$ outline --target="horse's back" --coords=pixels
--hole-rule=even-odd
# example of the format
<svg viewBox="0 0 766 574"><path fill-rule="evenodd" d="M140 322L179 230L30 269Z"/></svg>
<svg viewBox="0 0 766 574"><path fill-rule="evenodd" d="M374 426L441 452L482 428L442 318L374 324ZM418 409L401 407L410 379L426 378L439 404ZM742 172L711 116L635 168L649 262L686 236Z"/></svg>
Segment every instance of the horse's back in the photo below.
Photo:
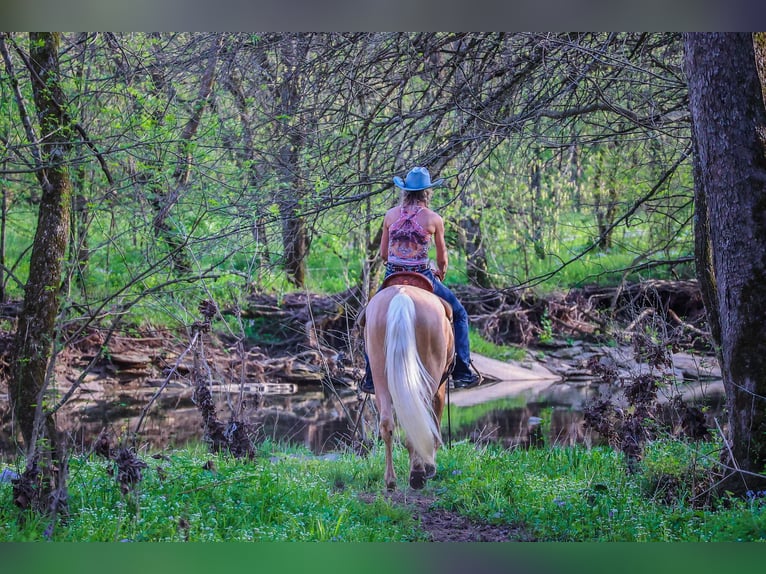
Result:
<svg viewBox="0 0 766 574"><path fill-rule="evenodd" d="M383 351L388 313L391 303L396 296L402 294L410 298L414 307L417 346L422 358L435 369L450 359L454 348L449 310L441 298L426 290L407 285L395 285L383 289L375 294L368 304L366 311L366 347L369 352Z"/></svg>
<svg viewBox="0 0 766 574"><path fill-rule="evenodd" d="M389 306L393 298L399 294L406 294L413 302L418 324L426 329L431 329L443 326L444 322L449 322L449 308L441 298L430 292L414 286L406 285L394 285L381 290L372 297L365 310L366 324L384 325Z"/></svg>

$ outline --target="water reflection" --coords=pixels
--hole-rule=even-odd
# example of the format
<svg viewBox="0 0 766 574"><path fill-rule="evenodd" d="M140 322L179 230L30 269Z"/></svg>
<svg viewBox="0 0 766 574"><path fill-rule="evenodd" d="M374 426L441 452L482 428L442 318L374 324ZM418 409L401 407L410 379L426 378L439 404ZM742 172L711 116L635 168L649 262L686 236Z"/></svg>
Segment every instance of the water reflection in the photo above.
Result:
<svg viewBox="0 0 766 574"><path fill-rule="evenodd" d="M512 397L474 406L452 408L452 424L445 420L442 434L456 440L467 438L478 443L498 443L508 447L570 446L580 444L591 446L603 443L597 432L585 428L583 408L587 401L593 398L614 395L616 389L607 385L559 382L540 390L524 392ZM657 394L661 407L659 416L662 422L671 426L679 417L670 404L670 397L674 394L681 394L686 404L705 407L706 428L715 428L714 418L720 416L724 408L725 397L722 383L718 380L684 384Z"/></svg>
<svg viewBox="0 0 766 574"><path fill-rule="evenodd" d="M448 423L443 424L443 434L447 440L450 436L454 440L468 439L479 444L498 443L506 447L526 447L553 445L592 444L599 441L599 437L584 428L582 411L573 409L570 405L563 405L543 400L531 401L521 406L508 406L505 401L500 400L488 405L492 410L467 423L452 429L448 429Z"/></svg>
<svg viewBox="0 0 766 574"><path fill-rule="evenodd" d="M487 403L463 407L453 406L444 414L442 429L445 443L467 439L480 443L495 442L508 447L549 446L553 445L598 444L599 437L584 428L582 407L586 400L611 391L594 384L557 382L541 389L527 391ZM317 454L345 449L350 444L353 428L370 436L376 434L376 415L370 399L362 412L363 424L355 425L362 404L353 389L331 389L314 386L289 389L289 394L262 394L258 405L256 393L244 393L243 418L257 427L259 437L304 446ZM60 414L59 427L68 435L75 450L87 450L103 429L110 429L118 438L134 431L153 394L153 390L132 390L72 401ZM145 414L139 437L140 444L153 449L171 448L202 440L202 417L193 402L191 389L178 389L162 393ZM723 391L720 383L691 384L684 389L689 402L706 405L709 427L715 427L712 417L719 415L723 407ZM239 392L219 390L214 393L219 420L227 422L239 402ZM15 456L7 433L0 447L4 458Z"/></svg>
<svg viewBox="0 0 766 574"><path fill-rule="evenodd" d="M287 394L270 394L258 396L252 392L245 393L241 403L239 391L213 390L218 419L225 423L237 412L237 418L251 423L256 430L257 438L266 438L304 446L318 453L334 450L349 442L349 421L359 409L356 393L348 389L339 390L316 387L299 389ZM117 437L123 437L135 431L140 421L139 439L141 444L153 449L181 446L202 440L204 430L201 414L193 401L191 388L162 393L144 414L152 394L145 391L133 391L81 401L73 401L59 416L59 427L77 447L87 448L106 427Z"/></svg>

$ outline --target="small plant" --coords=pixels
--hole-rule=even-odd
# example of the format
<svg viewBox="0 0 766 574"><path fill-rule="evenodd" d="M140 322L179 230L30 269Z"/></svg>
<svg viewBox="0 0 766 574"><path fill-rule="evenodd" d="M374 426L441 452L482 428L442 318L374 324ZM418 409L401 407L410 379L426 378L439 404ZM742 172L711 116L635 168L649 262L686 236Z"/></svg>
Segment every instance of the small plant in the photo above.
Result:
<svg viewBox="0 0 766 574"><path fill-rule="evenodd" d="M687 501L691 506L699 508L708 507L712 500L712 488L715 478L716 454L709 443L691 443L675 440L657 440L648 444L641 462L641 471L642 485L647 495L666 504L676 504L680 501Z"/></svg>
<svg viewBox="0 0 766 574"><path fill-rule="evenodd" d="M553 331L551 318L550 318L548 309L546 308L543 313L540 319L540 331L538 335L538 341L542 344L550 344L553 340Z"/></svg>
<svg viewBox="0 0 766 574"><path fill-rule="evenodd" d="M597 397L584 404L583 413L586 427L594 430L604 438L609 445L623 452L629 472L640 474L648 469L641 466L647 451L655 442L667 439L696 440L710 439L710 435L705 427L704 415L698 407L685 404L677 393L670 397L669 405L674 409L676 422L665 423L659 398L660 390L671 392L676 386L675 375L667 371L673 367L672 351L674 347L666 341L658 330L649 325L632 336L635 363L648 365L650 370L623 377L608 363L603 363L595 356L590 359L588 364L592 372L604 384L613 386L619 380L620 390L611 397ZM656 462L647 468L653 472L645 478L653 485L652 489L663 492L663 498L667 503L676 498L686 496L686 491L683 487L684 479L676 474L658 470ZM706 482L695 474L695 483Z"/></svg>

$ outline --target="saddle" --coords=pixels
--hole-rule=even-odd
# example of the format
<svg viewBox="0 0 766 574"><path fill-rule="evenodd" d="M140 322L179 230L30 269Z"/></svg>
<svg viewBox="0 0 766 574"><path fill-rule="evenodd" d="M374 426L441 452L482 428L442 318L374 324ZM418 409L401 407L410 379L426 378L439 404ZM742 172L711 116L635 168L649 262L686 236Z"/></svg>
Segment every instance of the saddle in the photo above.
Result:
<svg viewBox="0 0 766 574"><path fill-rule="evenodd" d="M408 271L394 272L383 280L380 289L392 286L401 285L405 285L417 287L434 294L433 284L429 279L420 273ZM443 306L449 322L453 323L453 313L452 308L443 298L437 297ZM363 309L357 321L361 328L364 324L364 311Z"/></svg>
<svg viewBox="0 0 766 574"><path fill-rule="evenodd" d="M399 271L392 274L385 278L381 286L381 289L391 286L398 285L408 285L424 289L432 293L434 292L433 285L429 279L420 273L409 271Z"/></svg>

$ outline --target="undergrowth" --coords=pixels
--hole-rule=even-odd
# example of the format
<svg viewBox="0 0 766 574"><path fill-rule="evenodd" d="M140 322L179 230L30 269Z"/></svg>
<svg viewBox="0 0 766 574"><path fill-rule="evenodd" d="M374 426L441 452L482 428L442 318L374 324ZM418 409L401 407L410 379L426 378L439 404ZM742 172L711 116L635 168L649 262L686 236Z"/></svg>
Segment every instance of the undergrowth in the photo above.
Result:
<svg viewBox="0 0 766 574"><path fill-rule="evenodd" d="M742 500L717 500L702 508L690 502L695 495L692 475L713 464L709 444L672 443L672 456L675 461L674 475L678 478L676 495L668 499L652 478L669 475L666 469L659 472L652 456L641 462L639 473L626 472L625 458L609 447L587 449L579 447L503 450L493 446L482 447L479 452L467 442L453 447L450 458L440 473L438 504L455 509L472 517L505 523L522 523L538 541L749 541L766 539L766 508L762 499ZM659 443L652 446L660 457L668 453L669 444Z"/></svg>
<svg viewBox="0 0 766 574"><path fill-rule="evenodd" d="M378 442L367 457L348 452L318 457L302 449L267 442L260 444L254 459L237 459L227 454L211 454L202 446L139 455L146 465L142 480L127 491L117 483L114 462L94 454L73 457L70 462L69 515L50 530L53 541L409 541L428 540L410 509L385 495L383 483L384 450ZM457 512L478 521L522 527L531 539L542 541L766 541L766 507L762 498L731 500L708 497L699 505L697 486L714 465L716 445L710 442L657 441L650 444L636 471L628 473L624 455L611 447L557 447L505 449L497 445L478 446L466 440L439 451L437 476L426 485L425 495L434 497L434 505ZM49 525L39 514L20 513L13 503L11 483L0 484L0 541L42 540ZM401 489L406 489L407 454L402 445L397 445L394 459ZM667 487L674 476L672 497Z"/></svg>

